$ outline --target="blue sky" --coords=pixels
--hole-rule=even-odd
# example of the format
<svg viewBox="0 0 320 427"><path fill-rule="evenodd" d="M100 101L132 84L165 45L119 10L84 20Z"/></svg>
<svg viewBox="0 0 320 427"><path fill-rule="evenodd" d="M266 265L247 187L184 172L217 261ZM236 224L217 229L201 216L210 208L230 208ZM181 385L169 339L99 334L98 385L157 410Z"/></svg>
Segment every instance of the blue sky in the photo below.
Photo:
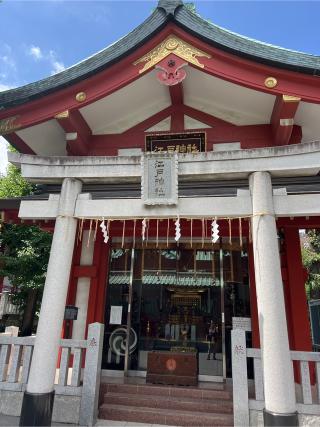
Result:
<svg viewBox="0 0 320 427"><path fill-rule="evenodd" d="M72 1L54 0L30 1L4 0L0 5L0 90L16 87L48 76L76 63L100 50L121 37L137 26L151 13L157 2L153 0L147 1ZM269 43L314 54L320 55L320 34L318 21L320 14L320 1L218 1L194 1L198 13L212 22L235 32ZM6 162L4 144L0 136L0 172L4 169Z"/></svg>

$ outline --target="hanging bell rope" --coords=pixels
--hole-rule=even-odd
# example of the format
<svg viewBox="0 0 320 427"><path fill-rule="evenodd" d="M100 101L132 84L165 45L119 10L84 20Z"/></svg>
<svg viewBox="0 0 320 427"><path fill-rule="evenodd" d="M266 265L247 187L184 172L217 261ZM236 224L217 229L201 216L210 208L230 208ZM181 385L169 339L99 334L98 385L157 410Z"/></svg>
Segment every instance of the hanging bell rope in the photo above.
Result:
<svg viewBox="0 0 320 427"><path fill-rule="evenodd" d="M156 223L156 247L158 248L159 231L159 221L157 218Z"/></svg>
<svg viewBox="0 0 320 427"><path fill-rule="evenodd" d="M125 230L126 226L126 220L124 220L123 223L122 238L122 249L124 246Z"/></svg>
<svg viewBox="0 0 320 427"><path fill-rule="evenodd" d="M243 219L239 218L239 237L240 247L242 251L243 246L243 242L242 227L242 220Z"/></svg>
<svg viewBox="0 0 320 427"><path fill-rule="evenodd" d="M89 230L88 235L87 244L87 248L89 247L90 243L91 234L92 230L92 226L93 220L90 220Z"/></svg>
<svg viewBox="0 0 320 427"><path fill-rule="evenodd" d="M95 223L94 238L93 236L94 243L96 240L97 233L98 223L100 221L97 220L96 219Z"/></svg>
<svg viewBox="0 0 320 427"><path fill-rule="evenodd" d="M148 243L149 233L149 226L150 222L149 224L149 219L147 219L147 223L146 234L146 247Z"/></svg>
<svg viewBox="0 0 320 427"><path fill-rule="evenodd" d="M78 241L81 242L82 238L83 227L85 219L83 218L82 217L80 224L79 230Z"/></svg>
<svg viewBox="0 0 320 427"><path fill-rule="evenodd" d="M202 228L202 243L201 247L204 248L205 232L204 227L205 221L203 217L201 222Z"/></svg>
<svg viewBox="0 0 320 427"><path fill-rule="evenodd" d="M231 218L228 218L229 234L229 244L232 245L232 231L231 222Z"/></svg>
<svg viewBox="0 0 320 427"><path fill-rule="evenodd" d="M133 235L133 248L135 248L136 232L136 219L134 219Z"/></svg>

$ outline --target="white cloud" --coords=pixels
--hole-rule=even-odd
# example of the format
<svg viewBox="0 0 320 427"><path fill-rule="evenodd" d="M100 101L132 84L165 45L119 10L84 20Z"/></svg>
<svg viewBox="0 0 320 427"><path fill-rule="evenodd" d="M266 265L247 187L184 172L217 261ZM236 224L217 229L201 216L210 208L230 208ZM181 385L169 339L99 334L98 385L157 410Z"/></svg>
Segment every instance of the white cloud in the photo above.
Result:
<svg viewBox="0 0 320 427"><path fill-rule="evenodd" d="M51 75L58 73L64 70L65 66L61 60L59 60L57 53L53 50L45 51L47 50L43 50L38 46L32 45L26 49L26 53L30 56L36 61L43 61L49 63L49 64L51 68Z"/></svg>
<svg viewBox="0 0 320 427"><path fill-rule="evenodd" d="M1 57L0 55L0 59L4 65L15 70L16 68L16 64L13 58L7 55L2 55Z"/></svg>
<svg viewBox="0 0 320 427"><path fill-rule="evenodd" d="M18 80L17 75L17 67L14 55L14 51L8 44L0 42L0 91L7 90L17 86L15 83Z"/></svg>
<svg viewBox="0 0 320 427"><path fill-rule="evenodd" d="M52 68L51 73L52 75L60 72L64 70L65 68L64 64L61 62L57 61L53 61L51 65L52 65L53 69Z"/></svg>
<svg viewBox="0 0 320 427"><path fill-rule="evenodd" d="M32 45L32 47L31 45L28 51L28 54L32 56L35 60L39 60L43 58L43 55L40 47Z"/></svg>
<svg viewBox="0 0 320 427"><path fill-rule="evenodd" d="M6 140L2 137L0 137L0 174L2 174L2 175L6 173L7 163L8 165L7 154L7 144Z"/></svg>
<svg viewBox="0 0 320 427"><path fill-rule="evenodd" d="M12 88L13 88L13 86L5 84L0 83L0 92L8 90Z"/></svg>

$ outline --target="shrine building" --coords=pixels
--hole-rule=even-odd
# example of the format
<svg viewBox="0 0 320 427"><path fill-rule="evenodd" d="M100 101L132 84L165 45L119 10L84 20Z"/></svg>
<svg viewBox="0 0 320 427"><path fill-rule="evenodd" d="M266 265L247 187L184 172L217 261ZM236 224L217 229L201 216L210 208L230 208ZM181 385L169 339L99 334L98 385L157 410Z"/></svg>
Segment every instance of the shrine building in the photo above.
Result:
<svg viewBox="0 0 320 427"><path fill-rule="evenodd" d="M246 392L238 380L233 382L234 426L254 424L251 411L259 413L261 425L305 425L303 416L320 416L319 399L312 394L318 385L315 373L320 371L320 358L313 352L305 288L306 274L302 264L299 230L320 227L320 57L274 46L239 35L206 21L179 0L160 0L151 15L133 31L100 52L57 74L25 86L0 93L0 133L19 153L8 153L9 161L20 168L26 180L39 186L35 195L0 201L4 222L36 224L53 232L53 240L31 365L24 400L38 409L52 401L60 338L85 341L89 324L104 323L104 333L100 380L132 377L139 381L189 389L203 383L231 385L241 356L245 381L255 384L256 398L251 404L250 393L243 413L242 399ZM78 307L76 321L64 320L66 306ZM128 419L119 407L119 417L108 413L110 419L141 421L147 418ZM193 425L189 420L180 424L167 418L166 424ZM296 392L298 386L304 394L302 403Z"/></svg>

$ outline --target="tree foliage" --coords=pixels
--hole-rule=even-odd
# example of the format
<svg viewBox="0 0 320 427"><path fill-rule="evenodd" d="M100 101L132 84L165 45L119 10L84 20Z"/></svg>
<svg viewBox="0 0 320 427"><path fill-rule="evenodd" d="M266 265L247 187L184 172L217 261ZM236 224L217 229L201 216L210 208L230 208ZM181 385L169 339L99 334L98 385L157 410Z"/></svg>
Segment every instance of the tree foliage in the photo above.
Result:
<svg viewBox="0 0 320 427"><path fill-rule="evenodd" d="M1 230L0 237L0 245L3 251L0 255L0 275L8 277L13 286L13 295L14 303L21 307L25 307L26 296L31 289L42 290L45 282L46 273L50 250L52 237L51 233L41 230L40 227L21 224L4 224Z"/></svg>
<svg viewBox="0 0 320 427"><path fill-rule="evenodd" d="M21 333L28 335L32 332L32 327L35 310L39 307L42 295L42 290L44 285L51 244L51 234L40 229L40 227L21 224L3 224L0 230L0 276L8 277L13 286L11 293L12 302L20 307L23 313ZM0 198L11 198L25 196L33 193L35 187L29 183L22 177L19 169L13 165L8 164L6 176L0 176ZM15 149L9 146L9 151L16 151Z"/></svg>
<svg viewBox="0 0 320 427"><path fill-rule="evenodd" d="M10 198L28 195L34 191L34 186L26 181L21 175L21 171L15 166L10 163L7 167L7 174L2 176L0 174L0 198ZM13 147L9 145L8 150L12 152L17 152Z"/></svg>
<svg viewBox="0 0 320 427"><path fill-rule="evenodd" d="M306 290L308 299L320 299L320 230L314 229L308 231L306 237L305 243L303 244L302 251L302 257L303 263L306 268L308 272L308 279L306 283Z"/></svg>
<svg viewBox="0 0 320 427"><path fill-rule="evenodd" d="M24 196L32 193L35 187L29 183L22 177L19 169L13 165L8 165L7 170L7 176L0 176L0 198L11 198L15 197Z"/></svg>

